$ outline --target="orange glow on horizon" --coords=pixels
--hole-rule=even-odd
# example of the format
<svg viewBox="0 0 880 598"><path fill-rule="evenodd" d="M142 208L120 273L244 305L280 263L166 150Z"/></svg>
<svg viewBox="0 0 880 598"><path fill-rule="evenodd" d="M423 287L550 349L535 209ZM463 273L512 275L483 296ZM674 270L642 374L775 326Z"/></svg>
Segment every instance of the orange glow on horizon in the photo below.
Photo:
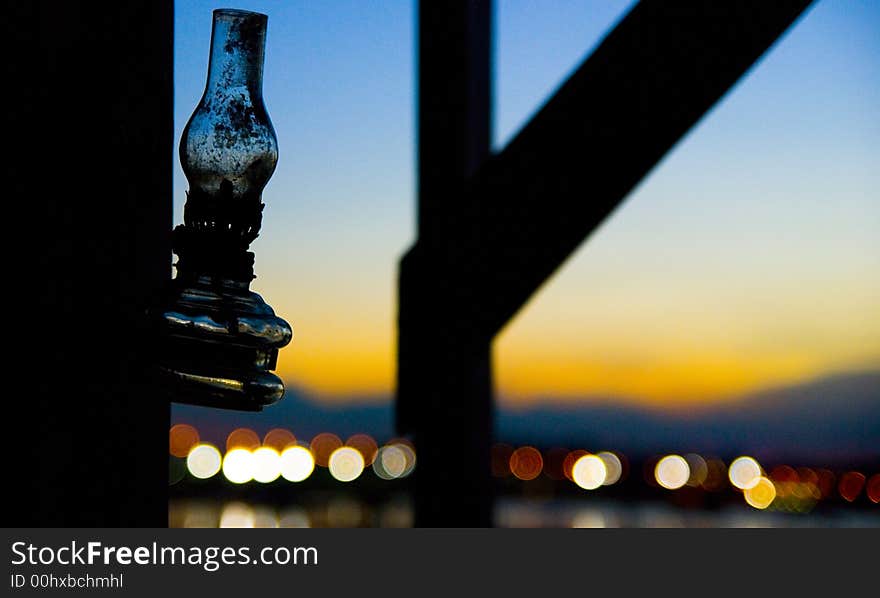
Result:
<svg viewBox="0 0 880 598"><path fill-rule="evenodd" d="M861 363L841 368L825 368L811 360L754 358L750 360L730 360L703 355L690 358L682 355L676 364L668 360L646 361L635 359L626 363L609 364L574 352L568 355L536 354L517 355L508 362L496 357L495 362L499 401L508 405L527 405L546 400L557 402L606 401L651 407L687 408L696 405L729 403L755 392L806 383L823 376L868 369L870 365ZM315 359L310 364L291 359L297 363L280 364L278 371L290 388L301 388L321 403L384 402L392 399L396 365L391 355L385 358L373 353L360 361L340 355L327 357L326 361Z"/></svg>
<svg viewBox="0 0 880 598"><path fill-rule="evenodd" d="M541 291L494 340L493 361L499 400L510 405L527 404L540 400L569 401L609 399L632 404L675 407L735 400L741 395L773 387L804 383L821 376L850 371L875 369L880 360L880 320L865 320L865 296L842 312L846 321L818 323L805 306L787 306L785 314L751 305L736 314L706 311L710 303L684 317L680 296L666 297L672 291L662 288L659 305L645 304L641 296L601 300L594 304L572 306L570 296L560 296L555 283ZM298 388L323 403L337 403L391 400L396 376L396 353L393 292L362 310L351 311L349 295L319 297L305 310L298 292L290 300L298 306L288 314L296 329L296 341L280 351L277 372L292 390ZM285 296L295 292L282 284L264 291L277 299L278 312L285 316ZM663 306L677 313L678 320L669 320ZM560 320L553 306L569 316ZM866 329L864 321L877 322ZM785 331L776 330L786 321Z"/></svg>

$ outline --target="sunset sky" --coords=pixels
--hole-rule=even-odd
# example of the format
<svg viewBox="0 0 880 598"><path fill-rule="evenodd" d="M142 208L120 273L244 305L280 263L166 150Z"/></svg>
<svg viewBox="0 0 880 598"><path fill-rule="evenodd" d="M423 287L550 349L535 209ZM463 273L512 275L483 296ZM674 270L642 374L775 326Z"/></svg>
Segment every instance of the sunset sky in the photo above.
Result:
<svg viewBox="0 0 880 598"><path fill-rule="evenodd" d="M877 369L880 360L880 3L844 0L820 0L720 104L691 131L501 333L493 348L499 400L511 405L612 396L652 406L723 400L749 391L848 370ZM295 341L280 352L279 375L328 402L390 396L395 375L396 262L415 237L415 2L260 2L239 0L231 6L269 14L264 96L280 142L278 169L264 192L264 227L254 246L257 278L252 286L295 328ZM531 2L503 0L496 3L494 145L501 148L633 3L604 1ZM204 88L214 2L176 2L175 67L175 145ZM186 186L175 147L175 221L180 222Z"/></svg>

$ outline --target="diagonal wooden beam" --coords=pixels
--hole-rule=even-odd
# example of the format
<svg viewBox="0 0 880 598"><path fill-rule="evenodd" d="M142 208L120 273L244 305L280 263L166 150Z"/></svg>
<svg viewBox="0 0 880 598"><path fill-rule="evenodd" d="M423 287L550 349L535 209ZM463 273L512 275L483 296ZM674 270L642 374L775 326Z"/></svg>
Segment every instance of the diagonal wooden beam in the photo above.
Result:
<svg viewBox="0 0 880 598"><path fill-rule="evenodd" d="M435 244L427 253L417 246L411 260L423 251L429 261L441 261L446 272L438 275L456 318L477 334L490 339L683 136L699 121L809 6L811 0L695 0L691 1L641 0L504 150L487 162L470 181L466 200L456 217L458 228L448 231L445 245L437 253Z"/></svg>
<svg viewBox="0 0 880 598"><path fill-rule="evenodd" d="M419 239L401 261L399 279L397 429L416 438L420 458L414 487L417 526L482 526L492 524L488 450L492 432L491 341L495 334L685 133L721 98L809 5L809 0L642 0L499 156L488 157L490 10L488 0L458 0L446 3L420 1L419 200Z"/></svg>

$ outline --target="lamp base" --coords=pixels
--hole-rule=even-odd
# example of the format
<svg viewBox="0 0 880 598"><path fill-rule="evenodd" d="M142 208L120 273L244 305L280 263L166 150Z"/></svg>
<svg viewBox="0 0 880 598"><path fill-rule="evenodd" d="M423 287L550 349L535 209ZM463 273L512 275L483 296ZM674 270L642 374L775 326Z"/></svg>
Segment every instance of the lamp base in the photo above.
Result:
<svg viewBox="0 0 880 598"><path fill-rule="evenodd" d="M159 328L158 367L160 375L174 402L248 411L258 411L282 398L284 391L283 381L270 371L276 367L278 350L289 343L293 334L290 324L275 315L271 307L256 293L250 291L246 282L201 276L194 278L178 278L173 281L162 307L157 312L156 323Z"/></svg>

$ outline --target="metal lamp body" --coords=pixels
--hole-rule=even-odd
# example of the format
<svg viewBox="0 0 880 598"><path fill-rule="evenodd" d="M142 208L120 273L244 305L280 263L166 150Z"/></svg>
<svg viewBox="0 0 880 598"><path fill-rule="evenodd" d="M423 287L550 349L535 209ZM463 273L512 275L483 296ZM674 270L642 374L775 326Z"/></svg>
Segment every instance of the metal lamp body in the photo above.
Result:
<svg viewBox="0 0 880 598"><path fill-rule="evenodd" d="M257 13L225 9L214 11L209 71L205 92L185 128L180 144L180 159L190 187L184 211L184 222L172 232L172 246L178 257L176 274L158 311L160 370L172 391L173 401L234 409L256 411L282 398L284 391L283 381L274 373L279 349L292 341L292 329L258 294L248 290L253 274L253 255L247 248L258 235L262 220L262 191L274 171L277 160L277 138L262 100L262 77L267 16Z"/></svg>

